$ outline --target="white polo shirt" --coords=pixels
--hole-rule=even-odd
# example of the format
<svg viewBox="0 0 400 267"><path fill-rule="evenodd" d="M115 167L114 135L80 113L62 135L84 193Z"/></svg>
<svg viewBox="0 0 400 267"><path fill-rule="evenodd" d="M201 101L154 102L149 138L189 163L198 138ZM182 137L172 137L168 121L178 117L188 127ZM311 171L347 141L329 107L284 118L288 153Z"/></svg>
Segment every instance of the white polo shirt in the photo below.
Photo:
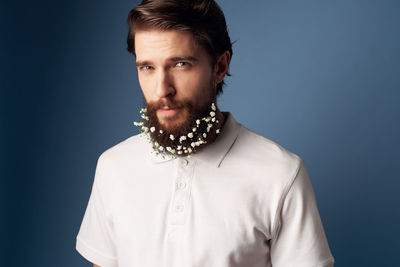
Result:
<svg viewBox="0 0 400 267"><path fill-rule="evenodd" d="M271 267L328 267L333 266L334 260L330 252L318 211L310 179L300 158L272 141L254 133L236 122L231 114L225 113L228 117L219 136L215 142L189 158L163 159L151 153L151 146L143 135L133 136L104 152L99 158L89 203L77 238L76 249L89 261L103 267Z"/></svg>

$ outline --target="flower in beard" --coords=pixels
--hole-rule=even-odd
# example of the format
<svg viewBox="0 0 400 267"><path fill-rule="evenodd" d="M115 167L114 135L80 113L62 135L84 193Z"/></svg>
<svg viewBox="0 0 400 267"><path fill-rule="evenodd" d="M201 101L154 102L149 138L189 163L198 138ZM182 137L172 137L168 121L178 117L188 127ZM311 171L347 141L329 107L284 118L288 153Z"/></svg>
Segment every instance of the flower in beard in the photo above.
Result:
<svg viewBox="0 0 400 267"><path fill-rule="evenodd" d="M201 108L197 108L189 102L178 102L170 100L147 104L146 108L141 109L141 115L144 121L140 122L135 122L134 124L141 127L141 131L147 135L152 145L153 149L156 154L168 154L174 156L188 156L194 153L203 147L210 140L214 140L219 132L218 126L219 122L215 117L216 105L210 102L206 107ZM177 115L187 114L187 118L181 123L172 127L165 127L165 125L161 124L157 116L157 110L164 107L171 109L178 109L180 114ZM173 116L169 118L164 119L171 124L176 117Z"/></svg>

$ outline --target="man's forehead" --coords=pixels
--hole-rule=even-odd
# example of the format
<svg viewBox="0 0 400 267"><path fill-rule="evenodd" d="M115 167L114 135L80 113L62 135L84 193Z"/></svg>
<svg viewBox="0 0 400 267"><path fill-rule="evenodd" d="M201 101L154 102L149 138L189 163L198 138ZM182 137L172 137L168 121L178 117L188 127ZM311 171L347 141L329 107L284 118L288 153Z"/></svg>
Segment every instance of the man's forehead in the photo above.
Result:
<svg viewBox="0 0 400 267"><path fill-rule="evenodd" d="M165 58L186 57L191 57L195 58L197 53L199 52L199 47L195 41L193 36L191 33L174 30L164 30L153 29L149 30L141 30L135 33L135 52L137 60L146 60L147 57L161 57Z"/></svg>

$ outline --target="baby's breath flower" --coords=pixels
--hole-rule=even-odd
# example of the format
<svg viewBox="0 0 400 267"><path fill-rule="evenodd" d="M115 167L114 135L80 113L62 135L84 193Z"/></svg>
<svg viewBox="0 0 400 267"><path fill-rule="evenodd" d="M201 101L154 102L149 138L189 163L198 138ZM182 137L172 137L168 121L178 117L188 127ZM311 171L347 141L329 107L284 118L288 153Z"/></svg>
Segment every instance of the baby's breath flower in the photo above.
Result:
<svg viewBox="0 0 400 267"><path fill-rule="evenodd" d="M173 141L178 138L180 144L175 143L168 146L163 146L157 143L153 138L153 133L164 134L164 131L153 126L149 127L149 125L147 125L149 118L147 115L147 109L143 107L140 111L141 116L144 120L141 122L136 122L132 123L136 126L139 126L142 133L144 132L147 139L152 145L153 149L153 154L160 155L165 158L167 152L174 157L181 156L185 156L190 157L192 153L196 153L196 148L202 145L207 143L206 138L209 138L210 129L216 127L219 123L216 116L217 107L216 107L215 103L211 103L211 110L209 111L209 115L195 120L195 124L188 133L179 137L175 137L173 134L169 134L169 139ZM203 120L206 124L206 128L204 132L200 132L200 126ZM221 131L217 128L216 132L217 134Z"/></svg>

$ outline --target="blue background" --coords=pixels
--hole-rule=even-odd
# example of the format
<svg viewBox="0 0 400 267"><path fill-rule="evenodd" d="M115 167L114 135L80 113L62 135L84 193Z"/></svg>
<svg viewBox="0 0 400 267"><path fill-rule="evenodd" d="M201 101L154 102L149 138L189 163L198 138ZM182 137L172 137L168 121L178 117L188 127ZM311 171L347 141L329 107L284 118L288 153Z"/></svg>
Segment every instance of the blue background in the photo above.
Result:
<svg viewBox="0 0 400 267"><path fill-rule="evenodd" d="M337 266L398 266L398 252L400 248L400 177L398 170L400 163L400 104L400 2L396 0L280 1L221 1L220 3L226 15L234 51L231 69L233 76L226 79L227 85L219 103L223 110L230 110L239 121L249 128L277 142L303 158L315 189L321 215ZM125 50L127 29L125 22L127 14L137 1L43 1L2 1L0 14L1 41L1 144L2 200L1 225L3 266L90 266L75 250L75 239L88 201L97 158L103 151L137 132L131 121L138 120L142 100L133 57Z"/></svg>

